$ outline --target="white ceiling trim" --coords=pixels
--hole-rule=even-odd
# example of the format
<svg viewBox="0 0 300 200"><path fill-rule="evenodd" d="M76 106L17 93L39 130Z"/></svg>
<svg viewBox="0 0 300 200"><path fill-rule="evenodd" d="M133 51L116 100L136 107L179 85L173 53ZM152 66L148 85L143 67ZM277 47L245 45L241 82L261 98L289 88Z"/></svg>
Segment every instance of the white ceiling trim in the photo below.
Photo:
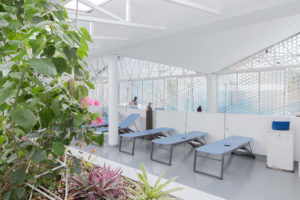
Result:
<svg viewBox="0 0 300 200"><path fill-rule="evenodd" d="M190 0L167 0L165 1L170 1L170 2L178 4L183 6L192 8L200 10L211 14L220 15L221 13L220 11L212 7L208 6L202 5L198 3L191 2Z"/></svg>
<svg viewBox="0 0 300 200"><path fill-rule="evenodd" d="M76 19L80 21L81 21L93 22L100 23L125 26L137 28L154 29L162 30L166 30L166 28L162 26L149 25L145 24L135 23L123 21L119 21L107 19L95 17L80 15L77 16L77 19L75 14L69 14L69 18L72 19Z"/></svg>

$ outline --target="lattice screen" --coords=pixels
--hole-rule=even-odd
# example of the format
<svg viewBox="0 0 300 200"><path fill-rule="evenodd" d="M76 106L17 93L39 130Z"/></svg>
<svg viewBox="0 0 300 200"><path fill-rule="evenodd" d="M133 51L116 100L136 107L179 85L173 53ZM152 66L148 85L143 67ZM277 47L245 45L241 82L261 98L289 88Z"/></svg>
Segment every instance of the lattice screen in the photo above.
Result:
<svg viewBox="0 0 300 200"><path fill-rule="evenodd" d="M179 78L178 81L178 110L185 111L191 111L192 107L193 98L192 87L192 78Z"/></svg>
<svg viewBox="0 0 300 200"><path fill-rule="evenodd" d="M255 114L259 114L259 73L255 72L250 72L252 73L243 73L238 75L238 107L237 109L238 113L243 114L250 114L248 113Z"/></svg>
<svg viewBox="0 0 300 200"><path fill-rule="evenodd" d="M285 92L286 90L286 95L285 102L286 100L285 114L288 115L294 115L299 114L300 110L300 66L299 68L295 68L289 69L286 70L286 87Z"/></svg>
<svg viewBox="0 0 300 200"><path fill-rule="evenodd" d="M246 58L231 66L229 69L234 70L250 69L265 68L270 68L276 66L284 66L299 65L300 63L300 35L299 33L287 39L269 47L253 55Z"/></svg>
<svg viewBox="0 0 300 200"><path fill-rule="evenodd" d="M295 68L289 68L281 70L253 72L245 73L219 75L218 96L218 104L219 112L246 114L258 114L282 116L294 116L300 112L300 67Z"/></svg>
<svg viewBox="0 0 300 200"><path fill-rule="evenodd" d="M201 76L203 77L194 77L193 80L193 88L192 86L193 94L193 100L192 111L196 111L199 105L200 106L202 107L202 111L205 112L207 111L207 80L205 76Z"/></svg>
<svg viewBox="0 0 300 200"><path fill-rule="evenodd" d="M148 105L148 104L153 102L153 98L152 100L153 95L151 94L153 94L152 87L152 80L145 80L147 81L143 81L143 93L142 108L146 108Z"/></svg>
<svg viewBox="0 0 300 200"><path fill-rule="evenodd" d="M271 46L257 53L242 60L228 68L228 74L220 74L218 80L219 80L218 91L218 104L219 112L223 112L247 114L252 114L281 115L293 116L300 112L300 32L298 34ZM232 83L237 86L232 87ZM244 70L242 72L238 70Z"/></svg>
<svg viewBox="0 0 300 200"><path fill-rule="evenodd" d="M285 102L285 89L284 91L285 85L285 72L284 70L280 70L278 71L271 71L261 72L260 75L260 114L271 115L284 115L285 109L284 110Z"/></svg>
<svg viewBox="0 0 300 200"><path fill-rule="evenodd" d="M133 81L132 84L132 95L131 99L134 99L132 98L136 97L139 99L137 100L140 105L142 102L143 92L143 88L142 81Z"/></svg>
<svg viewBox="0 0 300 200"><path fill-rule="evenodd" d="M128 96L128 87L129 83L127 82L120 82L119 91L119 104L122 105L127 105L129 103L130 99Z"/></svg>
<svg viewBox="0 0 300 200"><path fill-rule="evenodd" d="M153 108L164 108L164 80L153 80Z"/></svg>
<svg viewBox="0 0 300 200"><path fill-rule="evenodd" d="M168 78L166 79L165 80L165 108L168 110L177 110L177 79L175 78Z"/></svg>
<svg viewBox="0 0 300 200"><path fill-rule="evenodd" d="M141 60L126 57L122 57L119 66L119 77L121 80L140 79L154 78L161 77L178 76L183 75L194 74L197 72L177 67L171 66L158 63L155 63L147 61Z"/></svg>
<svg viewBox="0 0 300 200"><path fill-rule="evenodd" d="M218 111L221 113L237 113L237 75L235 74L227 74L223 75L220 75L218 81Z"/></svg>

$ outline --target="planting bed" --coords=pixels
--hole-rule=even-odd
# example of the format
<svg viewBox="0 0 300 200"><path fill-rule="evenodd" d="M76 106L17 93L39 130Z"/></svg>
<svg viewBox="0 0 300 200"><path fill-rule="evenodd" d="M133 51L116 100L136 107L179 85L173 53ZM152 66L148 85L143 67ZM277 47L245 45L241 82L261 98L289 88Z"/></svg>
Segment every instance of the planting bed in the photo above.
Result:
<svg viewBox="0 0 300 200"><path fill-rule="evenodd" d="M136 181L130 180L127 178L121 175L120 177L120 181L124 187L123 194L118 196L116 199L121 200L134 200L134 194L127 188L130 188L136 191L138 190L132 182L137 183ZM64 199L65 195L65 179L62 179L61 181L53 185L59 185L55 188L50 189L54 194L62 199ZM48 200L48 198L43 196L40 194L36 192L34 192L32 198L32 200ZM69 186L68 191L72 191L72 185L74 180L71 178L69 178ZM83 164L82 165L82 170L81 175L83 174L87 175L88 173L87 168L86 170ZM176 197L169 195L166 197L171 200L179 200L181 199ZM85 199L89 199L87 198L72 198L70 194L68 196L68 200L76 199L78 200ZM93 200L99 199L100 200L105 200L105 198L93 198ZM92 168L97 167L91 164L89 164Z"/></svg>

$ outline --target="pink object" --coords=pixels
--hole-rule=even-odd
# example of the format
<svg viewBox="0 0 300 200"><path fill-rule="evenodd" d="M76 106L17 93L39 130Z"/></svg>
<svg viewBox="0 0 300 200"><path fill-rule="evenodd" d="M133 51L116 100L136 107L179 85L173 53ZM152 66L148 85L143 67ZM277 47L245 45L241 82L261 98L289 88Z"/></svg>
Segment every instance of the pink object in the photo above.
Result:
<svg viewBox="0 0 300 200"><path fill-rule="evenodd" d="M86 100L89 106L93 105L94 104L93 100L88 97L86 97Z"/></svg>
<svg viewBox="0 0 300 200"><path fill-rule="evenodd" d="M24 141L28 140L28 138L24 136L23 138L22 136L22 141Z"/></svg>
<svg viewBox="0 0 300 200"><path fill-rule="evenodd" d="M93 120L92 119L91 126L95 124L96 122L97 121Z"/></svg>
<svg viewBox="0 0 300 200"><path fill-rule="evenodd" d="M80 103L83 104L85 100L86 99L81 99Z"/></svg>
<svg viewBox="0 0 300 200"><path fill-rule="evenodd" d="M104 122L103 118L98 117L97 120L97 124L98 126L102 125L103 121Z"/></svg>
<svg viewBox="0 0 300 200"><path fill-rule="evenodd" d="M99 100L98 102L95 98L94 104L95 106L99 106Z"/></svg>

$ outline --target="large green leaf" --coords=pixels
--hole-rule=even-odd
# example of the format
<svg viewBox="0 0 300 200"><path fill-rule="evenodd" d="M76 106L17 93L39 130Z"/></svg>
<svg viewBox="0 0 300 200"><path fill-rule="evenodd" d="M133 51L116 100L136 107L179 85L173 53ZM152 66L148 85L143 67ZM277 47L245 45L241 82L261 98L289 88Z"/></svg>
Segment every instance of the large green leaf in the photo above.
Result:
<svg viewBox="0 0 300 200"><path fill-rule="evenodd" d="M24 108L19 107L12 111L11 115L11 119L16 123L22 127L25 128L31 128L36 124L37 120L35 116L29 109L25 108Z"/></svg>
<svg viewBox="0 0 300 200"><path fill-rule="evenodd" d="M53 142L52 145L52 150L56 155L61 156L64 154L65 150L64 144L60 142Z"/></svg>
<svg viewBox="0 0 300 200"><path fill-rule="evenodd" d="M55 52L55 47L52 45L48 45L44 50L44 54L49 58L53 56Z"/></svg>
<svg viewBox="0 0 300 200"><path fill-rule="evenodd" d="M19 169L12 173L10 177L10 180L12 183L21 184L24 182L26 174L25 175L25 170L21 168L22 169Z"/></svg>
<svg viewBox="0 0 300 200"><path fill-rule="evenodd" d="M104 144L104 134L103 133L97 136L93 136L92 138L92 141L100 146L103 146Z"/></svg>
<svg viewBox="0 0 300 200"><path fill-rule="evenodd" d="M11 190L10 190L6 192L2 195L2 197L3 199L1 200L9 200L11 196Z"/></svg>
<svg viewBox="0 0 300 200"><path fill-rule="evenodd" d="M72 48L67 46L67 47L64 48L63 51L66 57L70 60L72 60L74 57L75 59L75 57L77 53L77 48Z"/></svg>
<svg viewBox="0 0 300 200"><path fill-rule="evenodd" d="M77 86L75 88L75 97L77 100L81 100L81 98L86 98L84 97L88 96L88 90L85 86L81 85Z"/></svg>
<svg viewBox="0 0 300 200"><path fill-rule="evenodd" d="M15 84L14 82L10 82L6 84L5 85L4 87L0 89L0 105L5 102L8 98L12 97L15 91L14 88L15 88Z"/></svg>
<svg viewBox="0 0 300 200"><path fill-rule="evenodd" d="M7 137L3 135L0 137L0 146L6 141Z"/></svg>
<svg viewBox="0 0 300 200"><path fill-rule="evenodd" d="M0 19L0 28L7 27L9 24L6 20L2 19Z"/></svg>
<svg viewBox="0 0 300 200"><path fill-rule="evenodd" d="M5 62L7 63L0 64L0 71L6 70L11 68L15 63L16 62Z"/></svg>
<svg viewBox="0 0 300 200"><path fill-rule="evenodd" d="M60 57L56 58L52 58L52 61L56 68L57 72L57 73L61 74L65 72L71 74L71 67L68 67L67 63L66 63L65 59L61 58L63 57Z"/></svg>
<svg viewBox="0 0 300 200"><path fill-rule="evenodd" d="M20 198L20 200L24 198L25 192L26 192L24 187L20 187L22 188L18 188L16 194L18 198L19 200Z"/></svg>
<svg viewBox="0 0 300 200"><path fill-rule="evenodd" d="M45 75L50 76L55 76L57 73L55 65L52 63L50 59L46 58L42 58L40 59L31 59L29 62L30 66L38 72Z"/></svg>
<svg viewBox="0 0 300 200"><path fill-rule="evenodd" d="M83 79L87 78L87 74L82 68L80 65L76 65L74 72L75 72L75 78L78 79Z"/></svg>
<svg viewBox="0 0 300 200"><path fill-rule="evenodd" d="M83 117L80 113L78 116L74 117L73 122L73 123L77 128L78 126L79 128L80 124L81 126L84 121Z"/></svg>
<svg viewBox="0 0 300 200"><path fill-rule="evenodd" d="M33 155L32 160L37 163L45 159L46 157L46 151L44 150L40 150L40 149L36 151L35 152Z"/></svg>
<svg viewBox="0 0 300 200"><path fill-rule="evenodd" d="M91 37L89 33L86 29L82 27L81 29L80 27L81 35L82 35L84 39L88 40L89 42L93 42L92 41Z"/></svg>

